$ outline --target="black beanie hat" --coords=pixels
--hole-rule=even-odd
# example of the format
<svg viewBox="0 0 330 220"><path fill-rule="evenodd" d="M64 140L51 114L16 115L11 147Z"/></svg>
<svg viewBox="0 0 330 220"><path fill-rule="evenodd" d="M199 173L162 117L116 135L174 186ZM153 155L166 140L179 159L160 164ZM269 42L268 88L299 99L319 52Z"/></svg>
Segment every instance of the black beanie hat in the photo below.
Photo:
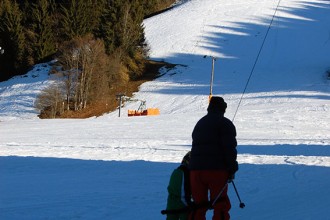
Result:
<svg viewBox="0 0 330 220"><path fill-rule="evenodd" d="M227 107L227 104L222 97L214 96L215 97L211 97L211 99L209 103L209 105L207 109L208 112L222 112L224 113Z"/></svg>
<svg viewBox="0 0 330 220"><path fill-rule="evenodd" d="M185 156L184 156L182 160L181 165L183 165L187 167L188 167L190 161L191 151L190 151L188 152L187 152Z"/></svg>

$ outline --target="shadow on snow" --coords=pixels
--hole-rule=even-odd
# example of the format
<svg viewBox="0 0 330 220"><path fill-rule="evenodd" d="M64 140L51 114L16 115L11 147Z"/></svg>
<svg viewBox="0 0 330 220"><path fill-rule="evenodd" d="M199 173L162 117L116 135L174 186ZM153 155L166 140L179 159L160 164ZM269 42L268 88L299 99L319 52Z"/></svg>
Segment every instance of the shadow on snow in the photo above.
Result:
<svg viewBox="0 0 330 220"><path fill-rule="evenodd" d="M161 219L160 210L165 209L167 194L166 188L172 171L179 163L167 163L140 161L100 161L52 158L20 157L0 157L0 219L7 219L79 219L129 219L133 216L137 219ZM301 211L301 206L311 207L310 202L306 197L315 196L321 201L324 196L329 194L329 187L330 181L329 168L312 166L296 165L264 165L242 164L237 174L235 183L243 200L247 205L243 212L238 207L239 203L232 187L230 186L229 195L232 201L232 216L237 218L252 219L264 219L263 213L276 214L280 210L290 208L292 215ZM265 151L272 147L247 146L239 149L243 151L255 152ZM298 154L310 147L315 151L320 150L321 146L302 146L303 150L292 152ZM291 146L277 146L281 148L295 148ZM327 212L325 207L317 212ZM322 206L322 202L316 206ZM293 206L287 206L292 202ZM293 204L299 202L298 206ZM259 213L258 217L253 215Z"/></svg>
<svg viewBox="0 0 330 220"><path fill-rule="evenodd" d="M313 3L306 1L294 8L285 7L280 5L275 16L267 37L262 48L262 44L272 18L260 18L262 24L245 22L235 23L234 27L224 27L220 25L209 26L214 31L207 33L203 33L202 39L207 44L198 46L209 50L213 54L219 54L220 58L215 63L214 94L242 93L252 71L252 76L247 88L246 93L261 92L286 91L308 91L329 92L329 86L326 79L326 72L330 67L329 53L330 49L330 42L328 26L330 19L330 6L329 2L324 0L317 3ZM172 70L160 80L171 81L171 78L182 86L160 88L154 92L169 94L208 94L211 69L211 59L203 57L208 54L175 54L165 58L166 61L179 63L185 65ZM330 99L329 95L309 97L313 98ZM183 67L188 74L181 75ZM257 61L259 50L261 55ZM241 47L247 48L242 50Z"/></svg>

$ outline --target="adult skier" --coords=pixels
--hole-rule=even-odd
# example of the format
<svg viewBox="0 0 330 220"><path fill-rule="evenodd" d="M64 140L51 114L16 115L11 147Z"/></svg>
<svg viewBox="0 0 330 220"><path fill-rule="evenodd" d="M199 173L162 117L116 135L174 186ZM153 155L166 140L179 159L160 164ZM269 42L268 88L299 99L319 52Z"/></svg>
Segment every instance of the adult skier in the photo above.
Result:
<svg viewBox="0 0 330 220"><path fill-rule="evenodd" d="M213 216L212 220L229 220L230 218L229 211L231 207L231 204L227 194L227 183L234 178L234 174L238 169L237 156L237 152L236 148L237 144L236 137L236 130L234 124L224 116L227 106L227 104L222 97L217 97L215 96L210 99L209 105L207 109L208 113L197 122L192 133L192 140L191 159L189 164L192 195L194 202L197 207L201 204L210 203L211 205L224 187L224 189L219 199L215 203L212 208L214 208ZM206 216L207 207L199 206L201 207L194 211L190 219L197 220L206 220ZM208 201L209 196L211 201Z"/></svg>

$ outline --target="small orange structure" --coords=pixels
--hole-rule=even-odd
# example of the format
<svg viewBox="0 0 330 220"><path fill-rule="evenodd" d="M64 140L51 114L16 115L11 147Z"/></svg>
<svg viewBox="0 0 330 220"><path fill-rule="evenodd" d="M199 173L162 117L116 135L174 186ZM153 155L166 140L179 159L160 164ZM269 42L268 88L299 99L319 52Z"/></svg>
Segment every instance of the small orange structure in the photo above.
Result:
<svg viewBox="0 0 330 220"><path fill-rule="evenodd" d="M160 113L159 109L157 108L146 108L146 102L145 100L135 99L125 96L125 94L124 93L120 93L116 95L116 98L119 102L119 118L120 116L121 109L123 105L124 100L125 101L129 102L136 101L140 101L140 105L137 110L128 110L128 116L142 116L155 115L159 115Z"/></svg>
<svg viewBox="0 0 330 220"><path fill-rule="evenodd" d="M140 111L142 110L128 110L128 114L129 118L131 116L142 116L155 115L159 115L160 113L159 109L157 108L147 108L147 109Z"/></svg>
<svg viewBox="0 0 330 220"><path fill-rule="evenodd" d="M160 113L159 109L157 108L146 108L146 101L142 100L137 100L129 99L132 101L140 101L141 103L138 109L139 110L128 110L128 116L142 116L155 115L159 115Z"/></svg>

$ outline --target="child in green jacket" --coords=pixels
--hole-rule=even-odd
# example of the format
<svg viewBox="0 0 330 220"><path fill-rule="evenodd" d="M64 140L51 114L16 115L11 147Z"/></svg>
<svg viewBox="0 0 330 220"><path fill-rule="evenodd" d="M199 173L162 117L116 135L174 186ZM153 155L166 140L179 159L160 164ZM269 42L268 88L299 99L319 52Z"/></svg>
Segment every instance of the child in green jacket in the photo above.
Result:
<svg viewBox="0 0 330 220"><path fill-rule="evenodd" d="M167 206L166 208L169 212L167 216L166 220L188 220L189 213L187 208L191 203L191 197L190 180L188 167L190 159L190 150L184 157L182 161L180 166L173 171L170 178L169 184L167 188L168 192Z"/></svg>

